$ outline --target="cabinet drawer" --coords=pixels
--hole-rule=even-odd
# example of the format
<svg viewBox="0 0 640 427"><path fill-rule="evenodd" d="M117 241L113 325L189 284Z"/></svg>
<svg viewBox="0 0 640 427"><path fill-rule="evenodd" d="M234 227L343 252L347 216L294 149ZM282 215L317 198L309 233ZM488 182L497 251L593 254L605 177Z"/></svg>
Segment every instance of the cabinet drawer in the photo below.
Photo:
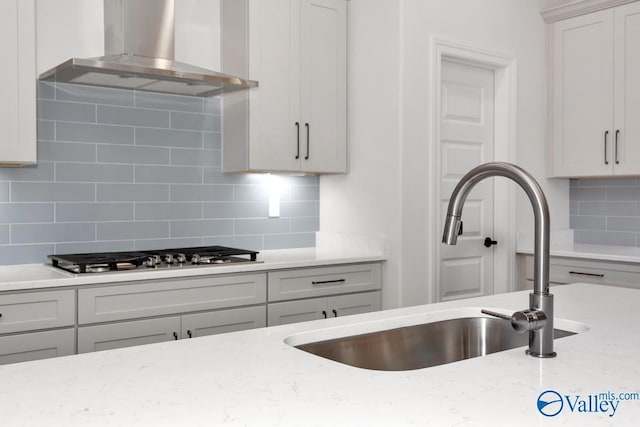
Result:
<svg viewBox="0 0 640 427"><path fill-rule="evenodd" d="M109 324L81 327L78 328L78 353L82 353L106 350L169 341L179 339L181 320L179 316L163 318L142 320Z"/></svg>
<svg viewBox="0 0 640 427"><path fill-rule="evenodd" d="M35 360L68 355L75 354L75 331L73 327L69 329L20 334L0 337L0 364L4 364Z"/></svg>
<svg viewBox="0 0 640 427"><path fill-rule="evenodd" d="M75 291L70 290L62 291L38 292L15 294L0 294L0 334L75 325Z"/></svg>
<svg viewBox="0 0 640 427"><path fill-rule="evenodd" d="M78 313L78 323L82 324L129 319L187 312L266 303L266 274L256 274L219 277L204 277L183 279L178 281L174 279L165 280L133 282L127 285L82 289L78 291L79 308Z"/></svg>
<svg viewBox="0 0 640 427"><path fill-rule="evenodd" d="M280 271L268 273L269 301L278 301L355 292L381 289L381 265L377 263L370 263L317 268Z"/></svg>
<svg viewBox="0 0 640 427"><path fill-rule="evenodd" d="M559 284L578 283L590 283L619 286L635 288L640 288L640 267L634 264L596 261L567 258L553 257L550 260L550 282ZM527 280L533 280L533 257L528 256L525 265L525 275Z"/></svg>

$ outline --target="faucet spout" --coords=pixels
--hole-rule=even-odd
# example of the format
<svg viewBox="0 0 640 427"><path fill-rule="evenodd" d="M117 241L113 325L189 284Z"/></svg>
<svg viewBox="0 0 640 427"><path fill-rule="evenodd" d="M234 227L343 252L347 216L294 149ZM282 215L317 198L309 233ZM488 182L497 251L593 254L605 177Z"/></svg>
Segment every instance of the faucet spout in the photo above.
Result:
<svg viewBox="0 0 640 427"><path fill-rule="evenodd" d="M492 162L479 165L464 175L455 188L449 202L442 242L449 245L456 245L457 237L462 231L462 209L469 193L476 184L488 177L501 176L512 180L524 190L530 200L534 214L534 280L533 291L530 295L530 309L539 312L547 318L542 326L535 329L528 329L530 333L528 354L537 357L553 357L557 354L553 350L553 296L549 292L549 258L550 236L550 218L547 200L541 188L537 182L527 171L513 164L501 162Z"/></svg>

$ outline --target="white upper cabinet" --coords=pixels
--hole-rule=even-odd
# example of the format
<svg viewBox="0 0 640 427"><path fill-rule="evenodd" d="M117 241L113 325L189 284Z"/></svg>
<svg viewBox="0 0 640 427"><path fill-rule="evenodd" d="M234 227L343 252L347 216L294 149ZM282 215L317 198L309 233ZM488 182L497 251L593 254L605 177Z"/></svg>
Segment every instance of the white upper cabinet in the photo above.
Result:
<svg viewBox="0 0 640 427"><path fill-rule="evenodd" d="M347 168L346 84L347 14L346 0L222 0L222 71L259 81L259 87L249 92L229 95L223 99L223 171L267 171L321 173L345 173Z"/></svg>
<svg viewBox="0 0 640 427"><path fill-rule="evenodd" d="M614 144L617 139L617 159L614 152L614 173L622 175L640 175L640 3L632 3L614 9L615 30L614 103Z"/></svg>
<svg viewBox="0 0 640 427"><path fill-rule="evenodd" d="M551 55L551 98L550 166L549 175L556 177L584 177L626 175L640 175L640 124L637 119L640 113L640 1L556 22L550 25Z"/></svg>
<svg viewBox="0 0 640 427"><path fill-rule="evenodd" d="M0 139L0 166L20 166L36 163L36 76L35 17L35 0L0 0L0 54L3 58L3 64L0 69L0 125L2 132Z"/></svg>

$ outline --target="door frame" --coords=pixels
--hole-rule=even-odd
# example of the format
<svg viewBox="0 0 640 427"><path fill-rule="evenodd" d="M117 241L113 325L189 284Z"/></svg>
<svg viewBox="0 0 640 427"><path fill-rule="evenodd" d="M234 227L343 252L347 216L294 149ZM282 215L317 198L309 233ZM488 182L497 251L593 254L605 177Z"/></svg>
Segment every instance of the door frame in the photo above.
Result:
<svg viewBox="0 0 640 427"><path fill-rule="evenodd" d="M440 173L441 137L440 127L441 105L442 61L446 60L493 70L495 74L494 97L495 112L494 119L494 160L498 161L515 162L516 149L516 59L511 56L440 39L432 38L433 66L433 94L432 105L433 133L429 150L434 179L429 189L432 203L435 208L430 210L430 231L435 237L428 240L432 245L431 251L434 255L432 274L432 288L431 301L436 302L440 301L440 250L442 231L439 224L441 198L439 180ZM505 179L496 179L494 185L494 224L501 224L494 230L500 230L500 244L494 248L494 293L502 293L516 290L515 252L516 248L515 201L513 185Z"/></svg>

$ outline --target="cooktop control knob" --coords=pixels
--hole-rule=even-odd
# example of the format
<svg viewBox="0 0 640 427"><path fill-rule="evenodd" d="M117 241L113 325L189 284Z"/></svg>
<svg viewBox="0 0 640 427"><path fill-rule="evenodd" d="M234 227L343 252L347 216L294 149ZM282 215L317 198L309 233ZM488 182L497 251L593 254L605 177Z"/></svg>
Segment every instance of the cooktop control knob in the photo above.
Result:
<svg viewBox="0 0 640 427"><path fill-rule="evenodd" d="M200 255L198 254L193 254L191 258L191 263L194 264L199 264L200 262Z"/></svg>
<svg viewBox="0 0 640 427"><path fill-rule="evenodd" d="M160 261L160 256L156 255L155 255L148 257L148 258L145 263L147 267L152 268L156 268L159 263L160 265L161 259Z"/></svg>
<svg viewBox="0 0 640 427"><path fill-rule="evenodd" d="M176 256L176 261L181 264L186 262L186 255L182 253L178 253Z"/></svg>
<svg viewBox="0 0 640 427"><path fill-rule="evenodd" d="M168 253L170 254L165 254L164 259L165 263L169 264L173 264L175 261L175 260L172 254Z"/></svg>

